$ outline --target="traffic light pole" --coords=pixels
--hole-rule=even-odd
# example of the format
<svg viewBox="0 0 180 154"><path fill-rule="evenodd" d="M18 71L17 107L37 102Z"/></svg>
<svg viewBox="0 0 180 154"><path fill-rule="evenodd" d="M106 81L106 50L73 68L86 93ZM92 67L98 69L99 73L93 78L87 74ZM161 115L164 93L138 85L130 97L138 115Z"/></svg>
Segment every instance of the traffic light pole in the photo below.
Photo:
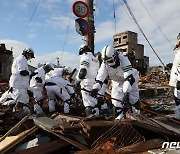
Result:
<svg viewBox="0 0 180 154"><path fill-rule="evenodd" d="M90 31L89 32L85 37L85 39L88 45L89 45L93 52L94 54L94 35L95 31L94 20L94 15L93 10L94 12L93 5L93 1L95 0L85 0L85 1L89 7L90 11L88 17L87 15L86 19L88 22L90 26Z"/></svg>

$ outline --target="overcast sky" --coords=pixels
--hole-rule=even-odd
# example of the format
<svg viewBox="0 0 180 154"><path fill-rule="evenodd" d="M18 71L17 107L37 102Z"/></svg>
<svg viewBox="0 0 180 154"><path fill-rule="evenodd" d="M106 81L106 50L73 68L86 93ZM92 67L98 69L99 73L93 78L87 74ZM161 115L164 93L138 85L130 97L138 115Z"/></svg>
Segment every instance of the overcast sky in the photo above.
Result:
<svg viewBox="0 0 180 154"><path fill-rule="evenodd" d="M0 18L0 42L6 44L7 49L13 49L14 57L20 54L24 48L28 46L34 49L36 58L31 61L31 65L37 66L37 63L43 63L50 62L57 63L57 58L60 58L60 64L72 67L73 68L79 68L79 63L78 50L80 45L83 44L83 36L80 36L75 30L75 26L74 22L77 17L72 13L72 6L75 0L1 0L0 11L1 9ZM165 64L172 62L174 57L174 52L173 50L177 35L180 31L180 18L179 16L180 0L127 0L130 7L139 24L158 55ZM112 38L114 34L126 31L132 31L138 33L138 43L145 45L145 56L150 56L150 65L153 66L162 65L150 47L130 15L123 1L124 0L115 0L115 10L116 18L114 18L113 0L94 0L95 16L95 25L96 29L95 40L95 52L101 51L106 44L112 45ZM36 5L40 2L38 6Z"/></svg>

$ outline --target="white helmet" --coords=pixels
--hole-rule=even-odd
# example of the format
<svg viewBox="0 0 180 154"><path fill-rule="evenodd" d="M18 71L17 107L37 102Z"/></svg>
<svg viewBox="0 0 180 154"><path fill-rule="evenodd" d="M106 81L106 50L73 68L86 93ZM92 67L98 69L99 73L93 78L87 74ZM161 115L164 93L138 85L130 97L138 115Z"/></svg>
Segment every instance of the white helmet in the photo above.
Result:
<svg viewBox="0 0 180 154"><path fill-rule="evenodd" d="M178 39L180 42L180 32L177 37L177 41Z"/></svg>
<svg viewBox="0 0 180 154"><path fill-rule="evenodd" d="M102 49L102 58L104 62L110 66L114 66L116 62L116 59L118 54L116 50L111 46L108 45L106 46Z"/></svg>
<svg viewBox="0 0 180 154"><path fill-rule="evenodd" d="M67 75L71 73L72 69L71 71L71 68L66 66L63 70L63 75Z"/></svg>
<svg viewBox="0 0 180 154"><path fill-rule="evenodd" d="M53 64L51 63L47 63L43 65L43 67L45 71L45 73L47 73L51 71L51 70L55 70L53 68Z"/></svg>
<svg viewBox="0 0 180 154"><path fill-rule="evenodd" d="M31 58L35 58L34 54L34 50L31 48L27 47L24 49L22 54L26 56L27 54L30 55Z"/></svg>

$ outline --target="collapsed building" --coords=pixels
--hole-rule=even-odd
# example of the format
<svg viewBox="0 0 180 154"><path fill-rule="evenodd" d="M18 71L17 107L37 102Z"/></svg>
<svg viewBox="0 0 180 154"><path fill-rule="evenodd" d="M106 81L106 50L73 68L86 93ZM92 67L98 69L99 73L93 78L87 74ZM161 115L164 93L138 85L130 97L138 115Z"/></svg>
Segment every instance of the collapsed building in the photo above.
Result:
<svg viewBox="0 0 180 154"><path fill-rule="evenodd" d="M0 82L8 82L11 74L11 67L13 60L13 54L12 50L7 50L5 45L6 44L2 43L0 45L0 55L1 53L0 60Z"/></svg>

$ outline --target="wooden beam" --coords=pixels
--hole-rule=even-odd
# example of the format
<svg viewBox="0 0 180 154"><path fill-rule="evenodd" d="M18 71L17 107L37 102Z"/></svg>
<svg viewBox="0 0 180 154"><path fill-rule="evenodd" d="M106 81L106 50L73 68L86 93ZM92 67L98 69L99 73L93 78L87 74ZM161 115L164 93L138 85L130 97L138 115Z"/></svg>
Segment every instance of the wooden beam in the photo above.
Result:
<svg viewBox="0 0 180 154"><path fill-rule="evenodd" d="M151 139L153 140L149 140L147 141L134 144L133 144L129 146L124 147L117 150L116 151L122 154L133 153L137 153L146 151L150 149L154 149L161 148L163 143L165 140L161 139Z"/></svg>
<svg viewBox="0 0 180 154"><path fill-rule="evenodd" d="M4 153L6 152L17 144L24 139L24 138L33 133L38 129L36 126L33 127L15 136L7 137L2 141L0 143L0 153Z"/></svg>
<svg viewBox="0 0 180 154"><path fill-rule="evenodd" d="M16 129L23 123L28 119L29 115L30 114L27 115L21 120L13 127L3 136L0 138L0 143L2 141Z"/></svg>
<svg viewBox="0 0 180 154"><path fill-rule="evenodd" d="M64 134L57 133L52 130L53 126L56 126L61 123L57 121L50 118L44 117L40 117L42 118L38 118L34 119L34 121L36 125L44 130L49 132L59 137L69 143L73 145L82 150L85 150L90 149L88 147L78 142L63 135Z"/></svg>

